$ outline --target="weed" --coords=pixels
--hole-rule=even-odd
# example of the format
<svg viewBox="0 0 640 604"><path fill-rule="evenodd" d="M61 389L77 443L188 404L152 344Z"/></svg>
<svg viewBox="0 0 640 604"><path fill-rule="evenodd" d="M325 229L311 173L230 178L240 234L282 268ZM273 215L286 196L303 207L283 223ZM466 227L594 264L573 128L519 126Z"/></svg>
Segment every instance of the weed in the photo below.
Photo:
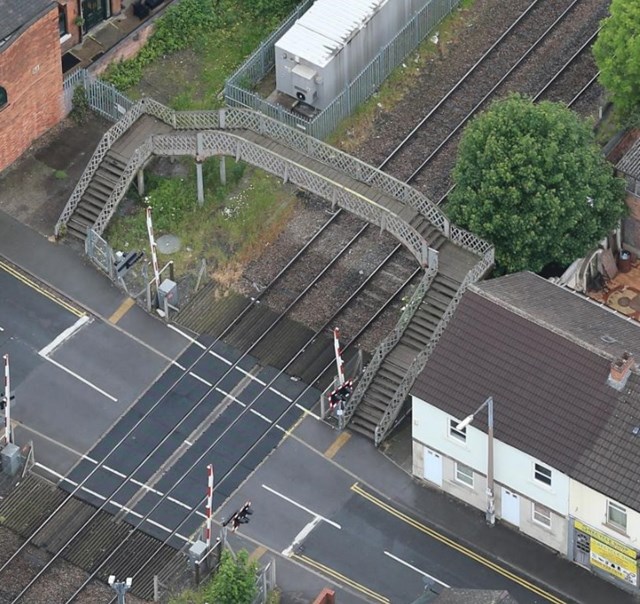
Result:
<svg viewBox="0 0 640 604"><path fill-rule="evenodd" d="M68 178L68 174L63 170L55 170L53 174L54 178L57 180L64 180Z"/></svg>
<svg viewBox="0 0 640 604"><path fill-rule="evenodd" d="M72 99L72 106L71 117L75 123L80 125L85 123L88 119L90 110L89 102L83 85L80 84L75 87Z"/></svg>

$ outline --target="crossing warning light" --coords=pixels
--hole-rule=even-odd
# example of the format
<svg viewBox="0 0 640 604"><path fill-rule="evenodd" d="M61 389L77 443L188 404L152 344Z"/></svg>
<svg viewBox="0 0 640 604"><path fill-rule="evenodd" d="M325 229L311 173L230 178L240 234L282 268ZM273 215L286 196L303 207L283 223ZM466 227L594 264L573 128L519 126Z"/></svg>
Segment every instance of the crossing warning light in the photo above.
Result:
<svg viewBox="0 0 640 604"><path fill-rule="evenodd" d="M353 384L352 380L347 380L340 386L334 390L329 395L329 405L330 411L337 410L339 414L344 409L344 403L346 403L350 397L353 391Z"/></svg>

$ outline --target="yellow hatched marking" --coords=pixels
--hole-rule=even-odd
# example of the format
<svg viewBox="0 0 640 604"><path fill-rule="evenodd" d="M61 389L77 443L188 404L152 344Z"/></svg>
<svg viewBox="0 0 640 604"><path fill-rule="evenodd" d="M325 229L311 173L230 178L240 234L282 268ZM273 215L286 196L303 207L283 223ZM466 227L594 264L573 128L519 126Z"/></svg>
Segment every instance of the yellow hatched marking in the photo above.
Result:
<svg viewBox="0 0 640 604"><path fill-rule="evenodd" d="M517 583L532 592L555 604L567 604L552 594L522 578L488 559L461 545L410 517L364 490L356 482L351 488L351 490L387 512L431 537L436 540L444 544L487 567L501 575Z"/></svg>
<svg viewBox="0 0 640 604"><path fill-rule="evenodd" d="M76 316L81 317L85 315L85 312L75 307L42 287L37 283L1 260L0 261L0 268L45 297L54 302Z"/></svg>
<svg viewBox="0 0 640 604"><path fill-rule="evenodd" d="M253 550L249 556L250 561L256 561L260 559L268 550L266 547L262 546L258 546L255 550Z"/></svg>
<svg viewBox="0 0 640 604"><path fill-rule="evenodd" d="M304 555L293 554L292 558L299 560L334 578L339 581L359 591L383 604L390 604L390 600L385 597L331 568Z"/></svg>
<svg viewBox="0 0 640 604"><path fill-rule="evenodd" d="M109 322L113 324L117 324L120 319L135 305L135 299L127 297L118 308L109 318Z"/></svg>
<svg viewBox="0 0 640 604"><path fill-rule="evenodd" d="M329 459L333 459L333 458L337 453L348 441L351 437L351 433L344 431L338 435L338 436L325 452L323 455Z"/></svg>

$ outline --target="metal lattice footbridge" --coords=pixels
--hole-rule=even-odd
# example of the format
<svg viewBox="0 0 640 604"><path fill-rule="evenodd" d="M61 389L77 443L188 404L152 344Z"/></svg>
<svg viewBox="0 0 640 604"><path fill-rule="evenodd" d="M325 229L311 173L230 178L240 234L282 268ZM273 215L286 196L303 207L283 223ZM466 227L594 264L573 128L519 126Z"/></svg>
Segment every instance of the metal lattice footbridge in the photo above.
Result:
<svg viewBox="0 0 640 604"><path fill-rule="evenodd" d="M142 99L105 133L65 207L55 228L56 237L66 232L84 238L89 229L102 234L134 178L152 156L191 156L200 161L211 156L229 156L262 169L319 196L392 234L412 253L424 271L423 277L404 310L396 327L377 348L345 409L343 423L373 439L377 446L394 425L413 384L447 324L467 286L482 277L493 264L494 250L489 244L470 233L451 224L443 212L419 191L379 170L314 138L254 111L228 108L214 111L180 112L174 111L151 99Z"/></svg>

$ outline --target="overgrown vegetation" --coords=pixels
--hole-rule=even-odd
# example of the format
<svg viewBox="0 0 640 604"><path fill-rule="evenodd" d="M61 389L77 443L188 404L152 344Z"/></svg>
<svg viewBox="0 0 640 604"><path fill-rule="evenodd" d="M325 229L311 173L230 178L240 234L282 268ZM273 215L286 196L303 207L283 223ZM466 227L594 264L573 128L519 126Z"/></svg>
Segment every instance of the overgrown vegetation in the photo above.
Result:
<svg viewBox="0 0 640 604"><path fill-rule="evenodd" d="M157 238L164 234L172 234L181 238L182 250L170 256L179 275L196 268L201 259L205 259L211 269L223 267L232 259L239 262L247 259L258 246L273 238L291 214L295 200L294 194L283 188L279 180L263 172L249 168L230 159L226 159L227 185L221 184L219 177L219 159L213 158L206 161L203 167L205 198L201 207L198 203L194 161L186 158L182 161L189 166L188 175L179 178L160 176L149 173L146 179L146 194L141 197L131 190L133 205L128 214L112 221L106 236L113 249L125 251L148 249L148 242L144 209L149 205L153 208L154 233Z"/></svg>
<svg viewBox="0 0 640 604"><path fill-rule="evenodd" d="M488 110L478 116L466 127L458 149L458 156L453 176L456 186L450 195L446 209L452 221L495 244L497 272L539 271L551 262L563 266L582 256L611 230L625 213L624 180L614 177L611 165L607 163L595 141L592 125L560 103L542 102L536 104L529 98L515 94L493 103Z"/></svg>
<svg viewBox="0 0 640 604"><path fill-rule="evenodd" d="M636 0L612 0L610 8L610 16L602 22L602 28L593 47L593 51L600 73L599 79L607 91L620 118L625 122L636 126L640 125L640 3Z"/></svg>
<svg viewBox="0 0 640 604"><path fill-rule="evenodd" d="M87 122L90 112L90 108L89 103L84 86L82 84L75 87L72 99L72 106L71 117L75 123L81 125Z"/></svg>
<svg viewBox="0 0 640 604"><path fill-rule="evenodd" d="M220 566L213 579L197 590L189 590L170 600L170 604L250 604L257 595L257 588L256 581L259 568L257 562L250 560L246 550L239 551L235 557L226 549L222 555ZM277 604L278 600L269 600L273 604Z"/></svg>
<svg viewBox="0 0 640 604"><path fill-rule="evenodd" d="M221 55L230 55L233 65L223 61L226 67L224 77L216 83L216 94L230 72L283 17L297 4L297 0L182 0L177 4L170 6L156 24L155 29L148 42L134 58L114 64L109 68L103 77L122 91L128 91L142 79L144 69L157 59L190 47L197 51L199 61L206 65L220 62Z"/></svg>

